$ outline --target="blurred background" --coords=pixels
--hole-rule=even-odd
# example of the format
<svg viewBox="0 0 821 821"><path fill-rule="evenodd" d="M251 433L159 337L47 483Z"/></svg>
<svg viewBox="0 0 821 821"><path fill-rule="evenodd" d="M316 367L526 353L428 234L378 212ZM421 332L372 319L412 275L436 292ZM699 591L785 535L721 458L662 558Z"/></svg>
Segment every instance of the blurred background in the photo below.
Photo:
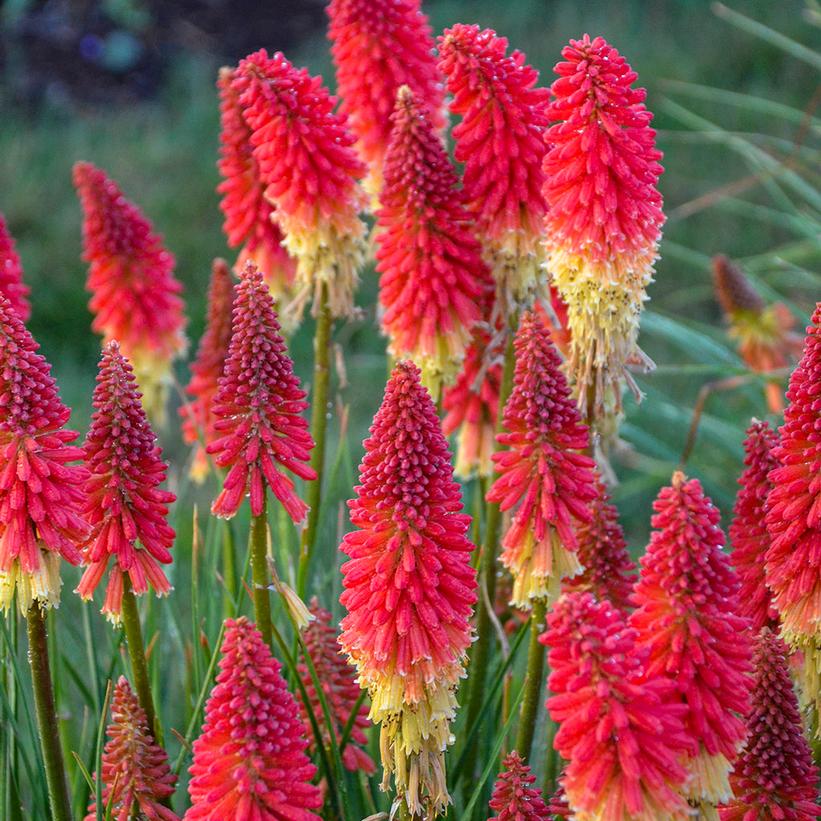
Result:
<svg viewBox="0 0 821 821"><path fill-rule="evenodd" d="M802 330L818 296L821 129L818 52L821 12L815 0L729 0L730 9L698 0L668 0L579 3L573 0L429 0L425 4L435 32L459 20L494 28L529 57L547 85L563 44L584 32L603 35L627 57L648 90L667 170L661 184L669 218L641 342L660 367L640 381L648 399L639 407L629 398L624 436L634 452L615 466L621 481L616 491L631 537L639 543L647 532L650 500L670 475L683 446L696 396L703 383L744 372L713 297L709 258L720 252L740 261L766 301L784 300ZM217 69L260 47L281 51L335 85L325 34L325 12L322 0L144 2L140 0L4 0L0 41L0 205L17 243L33 298L32 330L55 368L64 398L75 408L75 426L84 431L99 347L90 327L81 250L80 211L71 183L70 167L78 159L90 160L107 171L152 220L177 258L177 274L185 284L192 355L202 329L205 293L212 257L232 258L223 238L217 195L218 106L214 85ZM751 415L767 415L760 380L709 398L690 465L726 514L731 505L741 458L741 438ZM374 323L375 277L367 270L361 295L365 318L338 331L351 384L340 393L351 408L352 465L359 461L358 445L377 406L385 376L384 343ZM291 342L297 368L309 378L311 322ZM173 426L160 434L181 475L186 454ZM178 379L187 382L185 363L179 363Z"/></svg>

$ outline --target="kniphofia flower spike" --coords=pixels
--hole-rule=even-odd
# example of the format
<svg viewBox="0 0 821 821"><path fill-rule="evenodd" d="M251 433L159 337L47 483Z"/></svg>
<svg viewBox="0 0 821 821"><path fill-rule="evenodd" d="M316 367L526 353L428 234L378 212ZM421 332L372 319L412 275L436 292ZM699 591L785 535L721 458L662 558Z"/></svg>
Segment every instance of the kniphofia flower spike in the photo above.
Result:
<svg viewBox="0 0 821 821"><path fill-rule="evenodd" d="M548 821L551 817L538 789L532 786L536 779L530 768L514 750L507 755L503 762L503 769L496 782L489 805L494 814L488 821Z"/></svg>
<svg viewBox="0 0 821 821"><path fill-rule="evenodd" d="M23 281L23 271L19 256L13 239L2 214L0 214L0 294L7 298L24 323L27 322L31 313L31 307L29 299L30 289Z"/></svg>

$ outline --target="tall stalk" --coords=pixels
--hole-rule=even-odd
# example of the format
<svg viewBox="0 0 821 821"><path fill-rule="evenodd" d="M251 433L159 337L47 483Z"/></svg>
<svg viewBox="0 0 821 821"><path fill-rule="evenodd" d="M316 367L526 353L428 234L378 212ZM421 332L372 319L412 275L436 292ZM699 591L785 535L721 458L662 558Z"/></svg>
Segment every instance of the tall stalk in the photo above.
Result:
<svg viewBox="0 0 821 821"><path fill-rule="evenodd" d="M267 559L268 536L267 513L267 493L263 498L263 508L259 516L252 516L250 536L250 554L253 590L253 601L256 626L266 644L270 647L273 639L269 590L270 583Z"/></svg>
<svg viewBox="0 0 821 821"><path fill-rule="evenodd" d="M539 641L539 637L544 627L546 611L546 602L543 598L533 601L530 623L530 635L523 701L521 707L516 742L516 750L524 760L528 760L531 752L540 701L541 690L544 674L546 651Z"/></svg>
<svg viewBox="0 0 821 821"><path fill-rule="evenodd" d="M309 568L316 542L316 537L319 518L325 457L330 375L330 353L333 318L330 310L327 284L323 283L321 287L319 312L317 316L314 343L314 364L312 394L311 433L314 443L310 464L316 474L316 479L309 484L307 490L307 501L309 509L306 525L301 534L297 586L298 596L305 598Z"/></svg>
<svg viewBox="0 0 821 821"><path fill-rule="evenodd" d="M46 774L46 778L52 817L53 821L72 821L69 796L60 739L48 653L48 645L44 611L40 607L39 603L35 601L28 610L27 616L29 656L37 721Z"/></svg>

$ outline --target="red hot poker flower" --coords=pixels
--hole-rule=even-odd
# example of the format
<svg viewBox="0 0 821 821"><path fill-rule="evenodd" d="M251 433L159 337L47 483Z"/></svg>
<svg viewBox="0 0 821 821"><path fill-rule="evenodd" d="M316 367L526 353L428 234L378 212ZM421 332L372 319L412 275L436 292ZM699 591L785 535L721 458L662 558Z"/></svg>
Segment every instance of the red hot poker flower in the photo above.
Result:
<svg viewBox="0 0 821 821"><path fill-rule="evenodd" d="M280 664L271 654L254 625L244 618L226 621L219 675L205 708L205 721L201 736L194 742L189 789L192 805L185 817L187 821L319 821L320 817L312 811L322 805L319 788L309 783L317 771L306 754L307 741L297 705L280 673Z"/></svg>
<svg viewBox="0 0 821 821"><path fill-rule="evenodd" d="M275 219L274 208L265 195L265 186L262 182L250 139L252 133L243 116L237 93L232 84L235 73L231 68L221 68L217 84L220 96L221 129L219 170L223 179L217 190L222 196L220 206L225 218L223 226L230 248L242 247L234 269L240 273L246 262L251 261L262 271L275 299L281 299L289 294L295 274L295 264L282 245L283 235Z"/></svg>
<svg viewBox="0 0 821 821"><path fill-rule="evenodd" d="M790 674L787 648L777 635L765 627L757 638L754 655L755 679L752 694L752 708L747 718L748 736L746 745L735 766L731 780L735 798L719 811L721 821L810 821L821 816L817 786L819 774L806 738Z"/></svg>
<svg viewBox="0 0 821 821"><path fill-rule="evenodd" d="M169 768L167 754L155 741L148 727L145 714L125 677L121 676L114 689L111 707L112 720L107 729L108 740L102 755L102 805L104 815L110 811L112 821L129 821L136 816L154 821L179 821L179 817L162 803L173 795L176 778ZM92 798L85 821L97 821L96 804Z"/></svg>
<svg viewBox="0 0 821 821"><path fill-rule="evenodd" d="M645 555L641 558L641 569L633 600L638 608L631 616L631 625L638 630L638 644L647 654L647 676L667 676L676 684L682 701L688 708L685 725L699 748L688 764L693 776L687 787L687 795L695 802L709 806L724 802L732 795L727 778L746 734L743 718L749 708L751 653L748 621L739 616L738 581L722 548L724 543L719 513L696 480L687 480L681 472L675 472L671 486L662 489L654 505L653 532Z"/></svg>
<svg viewBox="0 0 821 821"><path fill-rule="evenodd" d="M308 608L314 619L303 632L303 637L335 723L334 729L335 737L338 743L360 695L360 690L351 667L340 653L336 629L331 624L331 613L320 607L315 597ZM354 722L350 737L342 753L344 767L353 772L360 770L370 775L375 772L375 763L365 751L367 739L363 731L369 727L367 705L361 704ZM310 699L314 715L322 716L322 707L307 665L300 663L299 673ZM312 728L304 705L300 700L300 710L308 737L312 740ZM328 728L324 723L321 728L326 739L328 738Z"/></svg>
<svg viewBox="0 0 821 821"><path fill-rule="evenodd" d="M532 786L535 781L535 777L528 766L514 750L503 760L503 769L498 778L488 807L496 813L489 821L548 821L552 817L541 796L540 791Z"/></svg>
<svg viewBox="0 0 821 821"><path fill-rule="evenodd" d="M803 649L805 660L805 676L802 685L806 696L821 701L821 612L821 436L821 307L821 301L816 306L807 334L801 359L790 378L784 424L780 429L780 443L773 448L772 454L779 464L770 474L769 479L773 486L767 501L767 524L771 540L766 559L766 581L772 592L775 605L781 615L783 636L792 647Z"/></svg>
<svg viewBox="0 0 821 821"><path fill-rule="evenodd" d="M452 381L465 355L474 324L481 320L483 307L492 287L489 273L482 259L480 246L474 234L457 177L422 101L417 100L406 85L398 92L390 145L385 162L385 184L381 197L382 206L377 215L377 269L380 273L380 302L385 311L381 324L390 341L389 350L395 356L412 358L422 369L423 381L436 397L441 383Z"/></svg>
<svg viewBox="0 0 821 821"><path fill-rule="evenodd" d="M208 295L208 306L205 331L200 341L196 357L190 368L192 376L185 390L191 399L178 409L183 421L182 427L183 437L186 443L196 445L191 471L192 477L199 482L203 481L208 470L208 465L205 447L217 439L219 435L214 426L216 421L213 404L228 353L231 336L231 317L234 294L234 287L227 264L223 259L214 259Z"/></svg>
<svg viewBox="0 0 821 821"><path fill-rule="evenodd" d="M554 97L549 114L553 122L545 137L550 148L545 158L546 236L549 269L554 283L567 306L571 334L570 369L575 378L580 406L586 411L589 387L595 386L595 414L602 416L608 398L618 412L623 378L638 392L625 368L628 363L652 365L637 346L638 324L647 286L651 281L664 217L657 182L663 170L659 163L662 155L655 147L655 131L649 126L653 116L644 106L646 90L632 87L637 76L617 50L600 37L573 40L562 52L564 59L553 69L560 77L551 85Z"/></svg>
<svg viewBox="0 0 821 821"><path fill-rule="evenodd" d="M439 38L440 68L445 75L453 98L449 108L463 119L453 130L456 160L465 164L464 187L469 209L476 216L477 230L495 278L502 309L512 313L522 303L531 304L535 294L545 287L543 239L543 221L547 211L542 189L545 181L542 165L547 146L544 133L548 125L549 89L537 88L538 72L525 62L525 55L517 50L507 55L508 41L489 29L482 30L476 25L456 24Z"/></svg>
<svg viewBox="0 0 821 821"><path fill-rule="evenodd" d="M127 200L113 180L89 163L79 162L74 165L74 181L83 209L84 259L90 263L87 287L92 294L90 308L95 317L91 328L104 336L104 343L116 338L134 367L149 416L162 420L172 360L185 350L183 303L179 296L182 286L173 275L174 257L163 246L162 238L155 233L150 223L134 204Z"/></svg>
<svg viewBox="0 0 821 821"><path fill-rule="evenodd" d="M778 629L778 612L772 602L771 593L765 582L765 559L770 543L765 514L767 498L773 486L767 475L779 464L771 452L778 443L778 434L770 428L768 423L755 420L748 429L744 445L746 454L745 463L746 469L738 480L740 487L735 503L733 520L729 530L729 538L732 546L731 559L740 580L739 603L739 615L749 618L753 630L756 634L765 626Z"/></svg>
<svg viewBox="0 0 821 821"><path fill-rule="evenodd" d="M352 147L355 138L347 131L346 117L333 111L335 101L318 77L311 77L305 69L297 69L279 52L269 58L264 49L243 58L236 71L232 85L237 94L245 121L251 129L250 139L266 198L275 206L275 217L284 235L285 247L297 263L296 283L298 307L324 285L328 288L331 311L336 316L347 316L353 312L353 294L364 257L364 224L357 215L365 200L357 181L365 172Z"/></svg>
<svg viewBox="0 0 821 821"><path fill-rule="evenodd" d="M252 515L262 514L267 485L295 522L302 522L307 512L307 506L295 493L293 481L278 468L286 468L304 480L313 480L317 476L307 463L314 444L306 421L301 415L307 404L281 334L272 298L259 271L249 261L237 286L232 318L232 334L228 354L213 405L215 433L220 436L206 447L220 468L229 468L222 491L212 505L214 515L229 518L235 515L244 497L249 493Z"/></svg>
<svg viewBox="0 0 821 821"><path fill-rule="evenodd" d="M626 625L623 613L607 602L597 602L591 593L578 593L563 595L548 616L548 630L539 639L550 648L548 660L550 666L548 712L560 725L554 740L555 749L568 761L560 781L574 818L584 821L686 821L690 816L689 807L679 792L688 775L680 759L693 745L682 722L686 707L679 702L674 682L662 675L655 675L643 669L642 656L636 652L636 632Z"/></svg>
<svg viewBox="0 0 821 821"><path fill-rule="evenodd" d="M87 474L83 466L69 464L82 459L83 449L71 445L78 434L63 427L68 421L71 412L60 400L48 363L37 351L39 347L8 300L0 295L0 610L8 611L16 591L19 609L24 615L35 599L43 607L58 606L60 597L59 557L74 565L80 564L82 556L78 546L85 538L89 527L82 516L83 484Z"/></svg>
<svg viewBox="0 0 821 821"><path fill-rule="evenodd" d="M91 599L113 557L102 613L116 624L121 618L124 576L128 577L135 595L143 595L151 585L157 595L165 595L172 589L160 565L173 561L169 551L176 534L167 522L168 506L176 500L175 494L159 488L166 477L167 466L142 406L131 366L120 352L118 344L112 341L105 346L100 363L93 400L95 410L84 446L85 463L91 474L85 484L85 514L92 528L84 547L84 563L87 567L76 590L84 600Z"/></svg>
<svg viewBox="0 0 821 821"><path fill-rule="evenodd" d="M383 165L391 134L391 116L398 89L405 84L428 107L435 130L444 128L444 91L434 57L434 44L428 19L420 7L420 0L331 0L328 6L329 24L328 35L332 42L331 50L336 68L337 87L341 99L340 110L348 116L351 129L358 139L357 148L361 157L370 166L365 186L376 202L381 189Z"/></svg>
<svg viewBox="0 0 821 821"><path fill-rule="evenodd" d="M509 449L497 452L493 457L499 475L487 494L488 501L499 503L502 511L513 511L512 519L503 539L502 561L515 578L511 604L524 608L531 608L533 599L554 598L558 595L562 577L576 575L581 569L576 556L577 540L575 525L590 520L589 502L596 497L594 460L580 452L588 446L589 435L570 396L570 390L561 371L561 362L547 330L535 313L526 312L522 317L515 341L516 361L512 393L504 409L504 431L497 436L498 443Z"/></svg>
<svg viewBox="0 0 821 821"><path fill-rule="evenodd" d="M29 300L30 288L24 283L22 266L12 237L2 214L0 214L0 293L9 300L13 308L25 323L29 320L31 312L31 306Z"/></svg>
<svg viewBox="0 0 821 821"><path fill-rule="evenodd" d="M421 386L419 369L408 361L395 367L365 446L356 498L349 503L352 524L359 529L347 534L340 548L350 558L342 567L344 591L340 600L349 613L343 620L340 644L358 670L360 686L368 688L371 698L370 720L382 724L380 746L384 770L383 789L394 774L397 796L405 799L411 814L443 812L449 801L445 780L444 750L452 740L449 727L457 706L454 692L464 672L465 656L471 641L470 619L476 596L476 574L469 562L472 545L466 537L471 518L463 514L459 485L452 478L451 456L429 393Z"/></svg>

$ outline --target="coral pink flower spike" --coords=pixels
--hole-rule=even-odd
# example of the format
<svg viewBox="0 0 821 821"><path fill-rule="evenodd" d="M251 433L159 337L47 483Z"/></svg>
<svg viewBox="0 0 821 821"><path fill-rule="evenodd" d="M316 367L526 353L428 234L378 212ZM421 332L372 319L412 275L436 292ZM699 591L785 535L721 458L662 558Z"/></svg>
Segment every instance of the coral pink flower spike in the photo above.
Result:
<svg viewBox="0 0 821 821"><path fill-rule="evenodd" d="M410 362L399 362L386 386L384 399L369 431L355 498L349 503L351 522L358 529L346 535L340 548L350 559L342 565L344 591L340 600L348 612L341 624L340 644L358 670L360 686L368 688L371 698L370 720L381 724L380 747L384 772L383 789L394 775L397 797L405 800L412 814L444 812L449 802L445 778L444 750L453 741L449 726L457 707L455 693L460 678L464 676L465 656L471 641L470 620L476 596L476 574L470 563L471 544L466 537L471 517L462 514L460 487L452 478L451 456L429 393L421 386L419 369Z"/></svg>
<svg viewBox="0 0 821 821"><path fill-rule="evenodd" d="M191 468L191 476L198 482L203 482L208 472L208 461L205 448L220 436L215 429L216 418L213 403L228 353L231 336L231 320L234 295L234 285L226 262L221 259L214 259L208 295L208 305L205 331L200 341L195 360L190 364L191 378L185 390L191 399L180 407L179 412L182 419L182 430L184 441L196 446Z"/></svg>
<svg viewBox="0 0 821 821"><path fill-rule="evenodd" d="M428 18L421 10L421 0L331 0L327 8L329 19L328 36L332 42L331 51L336 69L337 88L341 98L340 111L348 116L351 129L358 139L356 148L370 170L364 186L376 204L382 185L383 164L391 133L391 118L398 89L405 84L427 106L435 130L440 131L445 126L444 89L434 55L434 44Z"/></svg>
<svg viewBox="0 0 821 821"><path fill-rule="evenodd" d="M29 299L30 289L24 282L22 266L12 237L2 214L0 214L0 294L7 298L23 322L27 322L31 313L31 307Z"/></svg>
<svg viewBox="0 0 821 821"><path fill-rule="evenodd" d="M176 534L167 522L168 506L176 500L175 494L159 488L166 478L167 467L143 408L132 368L120 351L117 343L112 341L104 347L93 397L94 412L84 447L85 463L91 474L84 485L85 500L84 511L92 529L84 545L83 561L87 567L76 590L84 600L90 599L112 561L102 612L116 624L121 619L123 587L126 576L135 594L142 595L151 587L157 595L165 595L172 589L160 565L173 561L169 551Z"/></svg>
<svg viewBox="0 0 821 821"><path fill-rule="evenodd" d="M536 779L517 752L513 751L503 760L503 769L496 782L489 805L494 814L488 821L549 821L552 817L542 798L539 790L532 786Z"/></svg>
<svg viewBox="0 0 821 821"><path fill-rule="evenodd" d="M637 76L617 50L600 37L574 40L561 52L565 59L553 68L559 77L552 85L553 97L548 116L554 123L545 136L550 147L544 161L548 266L556 287L568 308L568 320L572 338L569 368L575 379L579 405L587 415L588 390L595 391L594 411L602 417L608 404L619 409L623 379L637 391L625 367L630 363L652 366L637 345L639 316L653 272L664 217L657 182L663 170L659 163L662 155L655 147L655 131L649 126L653 115L644 107L645 89L632 87Z"/></svg>
<svg viewBox="0 0 821 821"><path fill-rule="evenodd" d="M92 329L104 336L104 343L116 338L135 370L149 416L159 421L163 419L172 361L185 350L183 303L179 296L182 286L173 274L174 256L163 247L162 238L154 232L151 224L134 204L126 199L114 181L107 177L103 171L86 162L77 162L73 170L74 183L83 208L84 259L90 263L87 287L92 294L90 308L94 316Z"/></svg>
<svg viewBox="0 0 821 821"><path fill-rule="evenodd" d="M236 73L231 68L221 68L217 84L219 90L221 122L219 171L223 179L217 190L222 195L220 206L225 218L223 226L230 248L241 248L234 269L240 273L249 259L260 269L275 299L287 298L292 287L296 268L295 262L282 245L283 235L275 219L274 207L265 196L265 186L261 180L257 163L250 140L252 131L244 119L237 93L232 84Z"/></svg>
<svg viewBox="0 0 821 821"><path fill-rule="evenodd" d="M790 378L784 424L780 429L780 443L774 446L772 454L779 464L768 476L773 487L767 501L767 521L771 542L766 558L766 579L782 621L782 635L791 646L804 652L805 666L802 687L808 700L815 700L817 710L821 698L821 542L821 399L821 301L816 306L806 337L802 357Z"/></svg>
<svg viewBox="0 0 821 821"><path fill-rule="evenodd" d="M687 708L679 700L674 681L644 669L642 655L637 651L635 631L627 626L624 614L607 602L597 602L591 593L564 594L548 615L548 630L539 639L549 647L548 712L560 724L553 746L568 763L560 780L575 821L687 821L691 811L680 792L688 774L681 762L682 754L695 746L682 721Z"/></svg>
<svg viewBox="0 0 821 821"><path fill-rule="evenodd" d="M780 638L768 628L764 628L756 639L754 658L755 679L752 694L752 708L747 718L748 738L731 776L734 798L727 806L720 809L720 821L810 821L821 816L821 807L818 803L818 769L813 762L811 749L806 739L789 668L788 649Z"/></svg>
<svg viewBox="0 0 821 821"><path fill-rule="evenodd" d="M280 673L281 666L264 643L255 626L244 618L226 621L219 675L205 708L205 722L200 737L194 742L189 789L192 805L185 815L186 821L319 821L320 816L311 811L322 806L320 789L310 783L317 771L306 754L307 741L297 705Z"/></svg>
<svg viewBox="0 0 821 821"><path fill-rule="evenodd" d="M297 264L295 284L297 310L313 296L315 303L323 287L327 287L330 308L333 316L350 316L353 312L353 295L364 256L365 225L357 215L366 200L358 182L366 170L353 149L354 137L348 130L345 116L334 111L335 100L323 85L320 77L311 77L305 69L297 69L279 52L270 57L264 49L241 60L232 81L245 121L251 130L250 139L261 182L265 185L265 197L274 205L274 216L284 236L284 245Z"/></svg>
<svg viewBox="0 0 821 821"><path fill-rule="evenodd" d="M551 341L550 334L534 312L525 312L514 342L516 360L512 392L504 409L503 430L497 437L499 444L508 449L499 451L493 456L498 476L487 494L487 501L499 503L502 510L513 514L503 541L502 563L512 572L514 583L511 604L521 608L530 608L534 599L553 599L559 594L561 579L578 574L581 569L576 556L578 523L590 521L589 503L596 497L595 461L581 452L589 443L588 429L582 423L561 368L561 361Z"/></svg>
<svg viewBox="0 0 821 821"><path fill-rule="evenodd" d="M491 276L481 257L481 250L454 171L422 100L418 100L406 85L398 91L391 140L385 163L385 183L377 216L377 269L380 273L380 303L384 309L381 326L390 339L389 350L394 357L413 359L422 370L424 383L436 397L442 384L453 381L470 344L472 327L483 318L483 308L492 290Z"/></svg>
<svg viewBox="0 0 821 821"><path fill-rule="evenodd" d="M131 821L136 818L152 821L179 821L179 816L162 804L173 795L177 778L170 770L166 753L155 741L148 727L145 714L125 677L121 676L114 689L111 705L111 722L107 729L108 740L102 754L102 807L105 819L109 817L114 821ZM96 804L92 796L85 821L97 821Z"/></svg>
<svg viewBox="0 0 821 821"><path fill-rule="evenodd" d="M78 547L84 540L89 527L82 515L83 483L87 475L84 466L69 464L82 459L83 449L72 445L78 434L63 427L68 421L71 412L60 400L48 363L37 351L39 347L8 300L0 295L0 611L10 609L16 591L19 609L24 615L35 600L45 607L58 606L60 597L60 557L77 566L83 557Z"/></svg>
<svg viewBox="0 0 821 821"><path fill-rule="evenodd" d="M439 67L447 78L448 88L453 97L449 110L463 118L453 129L456 159L464 164L464 187L468 208L476 217L478 234L482 239L486 256L496 280L500 306L505 313L512 313L521 305L530 306L535 295L546 297L547 278L544 272L543 223L547 210L543 193L544 177L542 165L547 148L544 135L548 125L549 89L536 87L538 72L525 62L525 55L518 51L508 54L508 41L489 29L482 30L476 25L457 24L444 32L438 40L440 55Z"/></svg>
<svg viewBox="0 0 821 821"><path fill-rule="evenodd" d="M652 676L667 675L676 686L688 710L684 724L699 749L687 762L692 775L685 793L708 814L714 814L713 806L731 798L728 776L746 735L743 717L749 708L751 653L749 621L739 616L738 580L723 549L725 539L720 527L720 515L695 478L688 481L681 472L675 472L670 486L663 488L654 504L653 532L642 563L633 599L638 608L630 617L631 626L638 630L638 645L647 655L647 675Z"/></svg>

